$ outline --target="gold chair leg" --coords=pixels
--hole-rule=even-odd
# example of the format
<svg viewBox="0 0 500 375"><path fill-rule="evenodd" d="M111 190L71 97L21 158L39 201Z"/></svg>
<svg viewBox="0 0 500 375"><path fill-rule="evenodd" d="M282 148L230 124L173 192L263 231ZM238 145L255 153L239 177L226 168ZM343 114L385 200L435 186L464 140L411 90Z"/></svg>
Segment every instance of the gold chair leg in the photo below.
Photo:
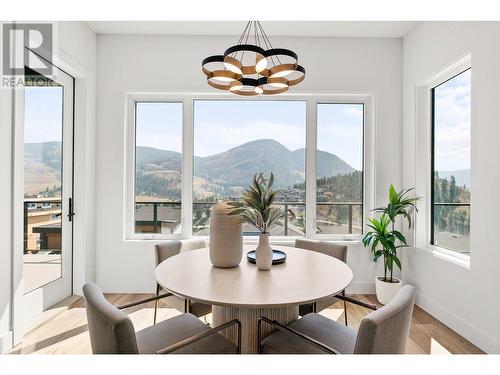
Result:
<svg viewBox="0 0 500 375"><path fill-rule="evenodd" d="M154 320L153 324L156 324L157 317L158 301L159 300L155 300L154 307ZM156 296L158 296L160 292L160 288L161 288L159 284L157 284L156 289Z"/></svg>

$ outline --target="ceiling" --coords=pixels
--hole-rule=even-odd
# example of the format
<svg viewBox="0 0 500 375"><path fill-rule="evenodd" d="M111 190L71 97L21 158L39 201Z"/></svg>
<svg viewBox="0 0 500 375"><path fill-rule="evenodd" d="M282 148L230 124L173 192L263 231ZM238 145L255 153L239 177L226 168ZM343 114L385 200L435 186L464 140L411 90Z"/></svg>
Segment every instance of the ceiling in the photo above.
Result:
<svg viewBox="0 0 500 375"><path fill-rule="evenodd" d="M401 38L417 23L410 21L261 21L267 35L278 36L303 36L326 37L386 37ZM241 35L247 21L90 21L86 23L95 32L101 34L135 34L158 35Z"/></svg>

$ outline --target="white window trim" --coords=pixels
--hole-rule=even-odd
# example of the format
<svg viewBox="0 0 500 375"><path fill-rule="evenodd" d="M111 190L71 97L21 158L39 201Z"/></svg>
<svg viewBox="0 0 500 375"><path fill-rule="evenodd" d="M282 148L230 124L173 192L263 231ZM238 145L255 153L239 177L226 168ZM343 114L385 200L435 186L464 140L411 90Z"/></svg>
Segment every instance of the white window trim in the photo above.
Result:
<svg viewBox="0 0 500 375"><path fill-rule="evenodd" d="M432 255L463 267L470 268L470 256L448 249L431 244L431 217L432 213L431 206L431 188L432 183L431 174L431 155L432 151L431 147L432 131L432 97L431 93L432 89L459 74L467 70L472 68L472 62L471 53L468 53L442 69L420 85L416 87L415 151L416 149L415 166L416 196L420 196L425 204L420 208L415 221L415 241L416 247L427 252ZM469 253L472 254L472 248ZM472 187L470 190L472 195Z"/></svg>
<svg viewBox="0 0 500 375"><path fill-rule="evenodd" d="M285 100L306 101L306 204L306 238L337 241L347 241L360 242L362 234L341 235L337 234L317 234L315 230L316 212L316 103L349 103L364 104L363 157L363 234L366 228L366 218L370 210L374 208L376 163L375 156L375 95L358 93L335 93L297 94L293 93L282 95L276 98L270 97L242 98L221 93L194 92L126 92L125 97L124 120L124 148L125 152L124 163L124 183L123 206L124 210L123 233L124 241L132 241L153 240L157 241L190 238L207 238L207 236L192 236L192 196L193 190L192 183L193 175L194 127L193 110L195 100L261 100L265 101L274 100ZM155 234L135 233L134 225L135 179L135 103L140 101L163 102L181 102L183 106L182 154L181 158L182 162L181 222L182 226L181 234ZM299 236L273 236L271 241L275 243L290 244ZM243 241L248 244L254 243L259 239L255 236L247 236Z"/></svg>

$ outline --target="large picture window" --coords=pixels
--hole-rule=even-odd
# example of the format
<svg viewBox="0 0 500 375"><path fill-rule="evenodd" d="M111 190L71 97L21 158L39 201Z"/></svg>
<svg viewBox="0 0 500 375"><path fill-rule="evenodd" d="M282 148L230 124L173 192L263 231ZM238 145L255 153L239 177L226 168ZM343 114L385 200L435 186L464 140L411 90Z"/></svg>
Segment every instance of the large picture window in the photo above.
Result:
<svg viewBox="0 0 500 375"><path fill-rule="evenodd" d="M373 205L373 164L364 160L373 160L374 146L372 110L372 96L357 94L347 95L308 94L275 98L230 98L220 95L160 94L127 94L126 173L125 239L165 239L209 236L211 210L216 203L228 200L240 200L255 174L262 172L266 178L274 173L275 206L294 212L269 229L271 236L284 241L286 237L304 237L323 239L359 239L364 229L363 217ZM242 233L250 240L259 234L257 229L245 222Z"/></svg>
<svg viewBox="0 0 500 375"><path fill-rule="evenodd" d="M305 175L306 101L231 101L197 100L194 104L194 170L193 193L193 234L209 235L210 210L214 203L224 200L239 200L255 174L262 171L268 178L272 171L275 176L275 189L280 189L275 202L284 209L292 209L297 217L284 220L283 225L277 225L270 230L271 235L286 236L303 236L305 232L304 224L305 212ZM244 224L244 235L256 235L259 231L249 224Z"/></svg>
<svg viewBox="0 0 500 375"><path fill-rule="evenodd" d="M135 233L163 233L167 234L180 233L181 229L181 184L182 180L181 169L182 141L182 103L150 102L136 102L135 107L135 138L136 142L135 147Z"/></svg>
<svg viewBox="0 0 500 375"><path fill-rule="evenodd" d="M464 254L469 254L470 206L470 154L471 132L471 68L432 88L432 193L431 204L431 244Z"/></svg>

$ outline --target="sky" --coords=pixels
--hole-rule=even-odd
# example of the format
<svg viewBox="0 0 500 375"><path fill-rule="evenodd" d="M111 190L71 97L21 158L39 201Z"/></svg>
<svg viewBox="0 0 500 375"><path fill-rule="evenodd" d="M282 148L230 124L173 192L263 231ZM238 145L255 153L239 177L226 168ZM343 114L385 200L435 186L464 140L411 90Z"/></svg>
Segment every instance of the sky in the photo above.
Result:
<svg viewBox="0 0 500 375"><path fill-rule="evenodd" d="M435 165L434 169L438 171L451 171L465 169L470 169L470 148L471 126L471 71L470 69L434 88L435 90Z"/></svg>
<svg viewBox="0 0 500 375"><path fill-rule="evenodd" d="M25 87L25 120L24 139L25 143L34 143L52 141L62 141L62 106L63 88L60 86L54 86L50 87Z"/></svg>
<svg viewBox="0 0 500 375"><path fill-rule="evenodd" d="M363 160L363 136L364 108L363 104L319 104L317 111L317 149L335 154L351 166L357 170L362 170Z"/></svg>
<svg viewBox="0 0 500 375"><path fill-rule="evenodd" d="M139 102L136 107L136 146L144 146L173 151L182 152L182 103L165 103Z"/></svg>
<svg viewBox="0 0 500 375"><path fill-rule="evenodd" d="M259 101L216 101L200 100L195 102L194 113L194 153L198 156L206 156L216 154L250 141L260 139L274 139L291 150L305 148L306 124L306 103L302 101L277 100ZM362 169L362 147L363 105L325 104L318 107L318 149L335 154L356 169ZM181 152L182 126L182 109L180 103L138 103L137 112L137 145L153 147Z"/></svg>

